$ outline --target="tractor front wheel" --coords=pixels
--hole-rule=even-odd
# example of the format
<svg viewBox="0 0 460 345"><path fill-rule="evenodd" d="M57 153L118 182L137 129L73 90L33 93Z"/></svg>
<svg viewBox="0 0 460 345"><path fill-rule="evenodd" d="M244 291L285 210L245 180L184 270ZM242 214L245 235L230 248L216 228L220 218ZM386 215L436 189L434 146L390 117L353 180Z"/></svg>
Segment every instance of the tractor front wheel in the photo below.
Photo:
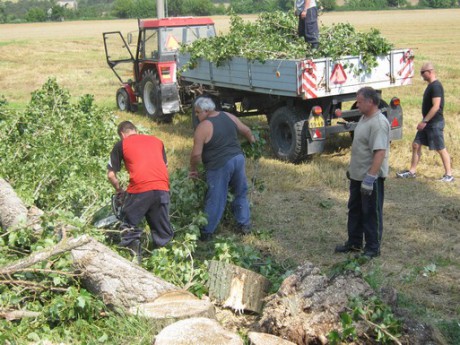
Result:
<svg viewBox="0 0 460 345"><path fill-rule="evenodd" d="M124 88L119 88L117 91L116 96L116 100L119 110L124 111L126 112L131 111L131 104L128 93L127 92Z"/></svg>

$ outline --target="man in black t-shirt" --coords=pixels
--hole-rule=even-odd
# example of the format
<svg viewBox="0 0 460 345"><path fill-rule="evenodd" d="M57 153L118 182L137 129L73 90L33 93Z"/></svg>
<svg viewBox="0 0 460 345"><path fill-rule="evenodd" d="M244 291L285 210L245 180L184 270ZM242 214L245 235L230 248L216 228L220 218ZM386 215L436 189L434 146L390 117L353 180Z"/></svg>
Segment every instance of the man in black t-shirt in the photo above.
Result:
<svg viewBox="0 0 460 345"><path fill-rule="evenodd" d="M420 71L421 76L428 84L423 96L422 109L422 120L417 126L417 133L412 145L412 157L410 169L397 173L397 177L404 178L416 178L416 168L421 156L421 145L428 146L430 150L436 150L440 155L445 171L445 173L440 181L445 182L451 182L455 179L452 174L450 156L445 146L444 139L444 129L445 123L443 115L444 101L444 92L442 84L436 77L434 66L431 62L425 62Z"/></svg>

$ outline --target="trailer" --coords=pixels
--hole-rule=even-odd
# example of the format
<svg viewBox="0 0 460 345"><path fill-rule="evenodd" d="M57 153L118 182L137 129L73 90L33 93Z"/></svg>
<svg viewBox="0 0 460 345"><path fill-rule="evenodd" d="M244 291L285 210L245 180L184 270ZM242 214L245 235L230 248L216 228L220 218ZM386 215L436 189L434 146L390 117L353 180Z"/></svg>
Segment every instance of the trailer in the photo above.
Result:
<svg viewBox="0 0 460 345"><path fill-rule="evenodd" d="M277 158L292 162L300 162L309 155L323 152L327 141L334 133L353 132L361 115L353 104L358 90L369 85L381 93L381 89L410 85L414 74L414 56L411 49L396 49L383 56L377 56L377 66L366 72L360 56L347 56L334 60L327 57L316 59L278 59L263 61L252 61L242 57L235 57L219 65L201 58L190 68L190 55L179 50L180 44L188 44L196 39L215 36L214 24L210 18L167 18L156 20L139 20L139 35L135 56L129 51L128 44L119 32L104 33L107 61L112 68L123 62L134 64L134 81L122 81L123 102L117 102L121 110L136 110L138 98L142 98L146 114L156 120L167 121L183 107L192 105L197 96L214 97L219 108L239 116L265 115L268 121L270 142L273 153ZM382 100L379 107L386 116L391 125L391 140L402 139L403 113L399 98L394 96L389 102ZM111 35L119 36L131 57L115 60L108 53L108 41ZM155 49L145 47L152 46L152 37L155 42ZM347 102L353 103L349 109L345 109Z"/></svg>

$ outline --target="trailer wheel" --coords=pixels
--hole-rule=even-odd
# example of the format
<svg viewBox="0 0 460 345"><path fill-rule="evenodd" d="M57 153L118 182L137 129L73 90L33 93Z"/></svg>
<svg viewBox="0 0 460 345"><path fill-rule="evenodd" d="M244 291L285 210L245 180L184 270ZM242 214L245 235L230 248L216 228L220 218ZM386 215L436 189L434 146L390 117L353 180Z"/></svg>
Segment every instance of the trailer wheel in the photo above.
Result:
<svg viewBox="0 0 460 345"><path fill-rule="evenodd" d="M161 102L161 95L159 83L158 79L154 73L150 69L144 73L141 86L142 93L142 97L144 108L145 113L148 117L157 122L171 122L172 118L172 114L163 114Z"/></svg>
<svg viewBox="0 0 460 345"><path fill-rule="evenodd" d="M124 111L126 112L131 111L131 104L128 93L127 92L124 88L119 88L117 91L116 95L116 99L117 105L120 111Z"/></svg>
<svg viewBox="0 0 460 345"><path fill-rule="evenodd" d="M270 122L270 137L271 147L275 156L279 159L295 163L302 161L307 155L305 119L301 118L300 114L292 107L285 106L276 110L271 117Z"/></svg>

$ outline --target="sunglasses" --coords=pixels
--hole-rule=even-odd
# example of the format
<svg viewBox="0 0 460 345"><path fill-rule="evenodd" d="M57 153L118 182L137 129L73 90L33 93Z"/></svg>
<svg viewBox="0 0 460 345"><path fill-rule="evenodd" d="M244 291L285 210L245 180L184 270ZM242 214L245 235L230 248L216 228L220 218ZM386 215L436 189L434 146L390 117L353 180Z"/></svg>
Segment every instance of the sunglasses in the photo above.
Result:
<svg viewBox="0 0 460 345"><path fill-rule="evenodd" d="M421 70L420 73L422 75L426 72L430 71L433 69L428 69L426 70Z"/></svg>

